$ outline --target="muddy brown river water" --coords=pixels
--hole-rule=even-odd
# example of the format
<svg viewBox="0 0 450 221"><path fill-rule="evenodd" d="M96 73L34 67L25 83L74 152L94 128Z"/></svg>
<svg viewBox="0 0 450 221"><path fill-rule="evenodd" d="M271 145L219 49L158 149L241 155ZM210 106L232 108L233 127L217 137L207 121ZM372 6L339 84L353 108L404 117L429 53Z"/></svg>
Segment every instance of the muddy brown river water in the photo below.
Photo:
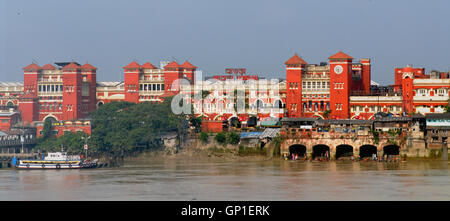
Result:
<svg viewBox="0 0 450 221"><path fill-rule="evenodd" d="M0 200L132 200L256 200L418 200L450 200L450 171L448 162L436 161L410 161L402 163L358 162L313 162L269 160L247 162L206 159L157 159L145 164L131 163L119 168L111 168L76 170L48 170L22 171L10 169L0 169Z"/></svg>

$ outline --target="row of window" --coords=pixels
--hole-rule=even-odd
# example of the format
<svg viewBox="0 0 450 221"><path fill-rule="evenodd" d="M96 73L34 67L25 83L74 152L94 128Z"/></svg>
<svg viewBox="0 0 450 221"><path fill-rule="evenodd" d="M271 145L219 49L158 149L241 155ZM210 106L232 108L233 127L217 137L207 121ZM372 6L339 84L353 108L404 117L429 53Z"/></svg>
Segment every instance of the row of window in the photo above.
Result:
<svg viewBox="0 0 450 221"><path fill-rule="evenodd" d="M64 98L61 96L40 96L39 99L42 100L61 100Z"/></svg>
<svg viewBox="0 0 450 221"><path fill-rule="evenodd" d="M140 80L144 80L148 81L152 80L156 80L160 81L165 79L160 75L156 76L144 76L140 78Z"/></svg>
<svg viewBox="0 0 450 221"><path fill-rule="evenodd" d="M131 85L126 85L127 91L133 90L131 91L136 91L136 87L137 89L136 85L135 85L129 84Z"/></svg>
<svg viewBox="0 0 450 221"><path fill-rule="evenodd" d="M38 92L44 93L59 92L63 92L63 85L38 85Z"/></svg>
<svg viewBox="0 0 450 221"><path fill-rule="evenodd" d="M148 99L152 100L159 99L157 100L161 99L157 96L139 96L139 99L148 100Z"/></svg>
<svg viewBox="0 0 450 221"><path fill-rule="evenodd" d="M249 105L249 108L256 108L260 109L265 108L282 108L286 106L279 101L277 101L272 104L263 103L261 102L257 102L253 104ZM226 103L228 104L221 103L217 104L219 105L208 103L204 103L203 106L204 109L214 109L218 108L220 110L227 109L231 109L235 107L235 104L233 103ZM194 107L198 109L199 105L200 104L194 104Z"/></svg>
<svg viewBox="0 0 450 221"><path fill-rule="evenodd" d="M140 84L139 86L139 90L142 91L163 91L164 89L164 84Z"/></svg>
<svg viewBox="0 0 450 221"><path fill-rule="evenodd" d="M40 78L39 81L44 82L51 82L56 81L54 82L59 81L61 81L61 77L59 75L57 76L49 76L48 78L44 77Z"/></svg>
<svg viewBox="0 0 450 221"><path fill-rule="evenodd" d="M440 132L445 134L445 133L448 131L444 129L440 130L434 129L435 130L431 130L430 129L431 133L438 134Z"/></svg>
<svg viewBox="0 0 450 221"><path fill-rule="evenodd" d="M446 107L442 105L429 106L431 105L418 105L420 106L416 106L416 108L440 108L444 109Z"/></svg>
<svg viewBox="0 0 450 221"><path fill-rule="evenodd" d="M351 108L351 112L356 112L356 111L360 112L364 112L365 111L365 107L363 106L352 106ZM400 112L402 111L402 107L398 106L390 106L386 107L389 111L394 112ZM383 107L377 106L371 106L369 107L368 107L370 112L379 112L383 110Z"/></svg>
<svg viewBox="0 0 450 221"><path fill-rule="evenodd" d="M330 110L330 103L328 102L325 103L324 101L318 102L314 102L314 103L311 101L307 102L303 102L303 112L322 112L326 110ZM290 104L289 109L292 111L297 111L297 104Z"/></svg>
<svg viewBox="0 0 450 221"><path fill-rule="evenodd" d="M309 101L307 102L303 102L303 111L306 112L308 111L313 112L321 111L330 110L330 104L331 103L322 101L318 102Z"/></svg>
<svg viewBox="0 0 450 221"><path fill-rule="evenodd" d="M430 95L429 94L429 92L433 91L435 94L439 96L445 96L447 92L446 89L435 89L433 90L433 89L429 91L428 89L418 89L418 94L424 96Z"/></svg>
<svg viewBox="0 0 450 221"><path fill-rule="evenodd" d="M334 89L344 89L344 83L334 83Z"/></svg>
<svg viewBox="0 0 450 221"><path fill-rule="evenodd" d="M302 97L305 98L329 98L330 96L330 94L302 94Z"/></svg>
<svg viewBox="0 0 450 221"><path fill-rule="evenodd" d="M66 92L74 92L74 86L68 85L70 86L66 86Z"/></svg>
<svg viewBox="0 0 450 221"><path fill-rule="evenodd" d="M297 104L290 104L290 110L293 111L297 111Z"/></svg>
<svg viewBox="0 0 450 221"><path fill-rule="evenodd" d="M302 84L302 89L305 90L314 90L329 89L330 87L330 82L320 81L303 81ZM289 89L298 89L298 83L294 82L290 83L289 84Z"/></svg>
<svg viewBox="0 0 450 221"><path fill-rule="evenodd" d="M330 87L330 82L320 81L311 81L313 82L307 81L309 82L302 82L302 89L306 90L310 89L312 90L329 89Z"/></svg>
<svg viewBox="0 0 450 221"><path fill-rule="evenodd" d="M289 83L289 89L298 89L298 83Z"/></svg>
<svg viewBox="0 0 450 221"><path fill-rule="evenodd" d="M56 93L63 92L63 85L39 85L38 88L38 92L43 93ZM85 84L83 84L82 91L82 95L84 96L88 96L89 94L89 85ZM66 92L74 92L75 87L70 85L68 86L66 86Z"/></svg>
<svg viewBox="0 0 450 221"><path fill-rule="evenodd" d="M39 110L58 110L62 110L63 106L61 103L45 103L43 104L39 104ZM73 105L70 104L65 106L67 106L67 111L73 111ZM88 110L88 104L84 104L81 106L82 110Z"/></svg>
<svg viewBox="0 0 450 221"><path fill-rule="evenodd" d="M39 104L39 110L62 110L62 106L63 106L60 102L59 104L57 103L45 103L43 104Z"/></svg>

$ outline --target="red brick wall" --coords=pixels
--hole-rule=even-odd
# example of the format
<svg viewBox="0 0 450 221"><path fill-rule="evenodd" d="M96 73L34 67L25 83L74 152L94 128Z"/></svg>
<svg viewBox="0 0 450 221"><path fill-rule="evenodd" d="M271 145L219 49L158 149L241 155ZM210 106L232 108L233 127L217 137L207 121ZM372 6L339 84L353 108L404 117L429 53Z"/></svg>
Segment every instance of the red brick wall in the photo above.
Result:
<svg viewBox="0 0 450 221"><path fill-rule="evenodd" d="M174 84L174 81L181 78L182 77L182 73L179 69L173 70L168 70L166 69L164 73L165 87L164 86L165 91L172 91L172 87L173 89L174 87L175 91L179 91L179 87L178 86Z"/></svg>
<svg viewBox="0 0 450 221"><path fill-rule="evenodd" d="M212 132L216 133L221 132L223 131L222 122L223 121L202 121L202 131L205 132Z"/></svg>
<svg viewBox="0 0 450 221"><path fill-rule="evenodd" d="M371 66L370 59L361 59L362 67L362 74L361 72L362 78L362 87L365 94L369 94L370 93L371 79Z"/></svg>
<svg viewBox="0 0 450 221"><path fill-rule="evenodd" d="M288 112L288 117L301 117L303 109L302 102L302 73L304 66L302 65L296 65L294 66L290 65L286 67L286 75L287 79L286 86L286 108ZM291 108L296 106L296 110Z"/></svg>
<svg viewBox="0 0 450 221"><path fill-rule="evenodd" d="M330 102L331 116L339 119L345 119L349 117L349 94L351 86L352 79L351 66L351 59L339 59L336 61L330 60ZM342 66L343 70L342 73L338 74L335 71L335 67L338 65Z"/></svg>
<svg viewBox="0 0 450 221"><path fill-rule="evenodd" d="M125 101L137 103L139 102L139 79L140 69L136 68L137 69L126 69L125 72Z"/></svg>
<svg viewBox="0 0 450 221"><path fill-rule="evenodd" d="M58 120L73 120L82 117L82 98L81 94L82 86L82 76L79 68L74 70L76 71L70 72L64 69L63 80L63 110L62 119ZM67 108L70 107L70 109Z"/></svg>
<svg viewBox="0 0 450 221"><path fill-rule="evenodd" d="M20 99L19 109L21 113L22 119L24 122L29 123L39 120L39 115L38 98L31 95L32 96L26 96Z"/></svg>
<svg viewBox="0 0 450 221"><path fill-rule="evenodd" d="M89 101L87 105L88 106L87 111L89 113L95 110L96 108L97 101L96 98L96 90L97 86L96 79L96 71L94 70L89 70L91 71L86 71L83 75L84 77L85 75L88 83L89 81L89 98L88 96Z"/></svg>

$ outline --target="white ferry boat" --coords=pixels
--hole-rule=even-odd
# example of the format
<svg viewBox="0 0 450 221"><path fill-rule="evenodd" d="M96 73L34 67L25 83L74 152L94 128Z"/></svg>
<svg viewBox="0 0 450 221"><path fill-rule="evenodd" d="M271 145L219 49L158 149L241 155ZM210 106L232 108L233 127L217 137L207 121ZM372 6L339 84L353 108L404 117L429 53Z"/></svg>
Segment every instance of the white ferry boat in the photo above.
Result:
<svg viewBox="0 0 450 221"><path fill-rule="evenodd" d="M42 160L33 160L35 159L27 160L19 160L19 164L16 167L19 169L78 169L82 168L82 160L76 157L69 157L66 152L54 152L52 153L48 153L46 157Z"/></svg>

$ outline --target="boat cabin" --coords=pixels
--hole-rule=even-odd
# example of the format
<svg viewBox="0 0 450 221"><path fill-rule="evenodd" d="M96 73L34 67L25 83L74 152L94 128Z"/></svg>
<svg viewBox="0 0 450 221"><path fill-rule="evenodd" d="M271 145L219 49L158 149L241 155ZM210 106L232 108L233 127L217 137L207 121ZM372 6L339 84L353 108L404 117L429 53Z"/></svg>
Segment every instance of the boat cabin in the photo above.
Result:
<svg viewBox="0 0 450 221"><path fill-rule="evenodd" d="M64 161L68 160L67 153L63 152L50 152L50 154L49 152L45 158L45 160L54 161Z"/></svg>

